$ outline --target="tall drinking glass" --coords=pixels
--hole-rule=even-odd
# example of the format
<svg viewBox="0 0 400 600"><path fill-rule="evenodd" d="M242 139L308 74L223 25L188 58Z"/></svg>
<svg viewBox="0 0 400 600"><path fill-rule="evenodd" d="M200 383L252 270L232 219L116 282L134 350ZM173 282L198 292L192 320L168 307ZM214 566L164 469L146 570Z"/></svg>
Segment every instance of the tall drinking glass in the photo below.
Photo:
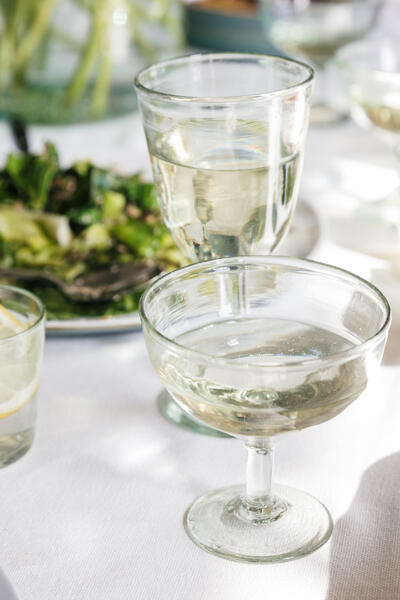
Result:
<svg viewBox="0 0 400 600"><path fill-rule="evenodd" d="M188 259L195 262L213 258L257 254L269 254L276 248L287 232L297 202L311 99L313 71L309 66L296 61L274 56L250 54L219 53L186 56L150 66L139 73L135 81L162 216L177 245ZM171 420L191 426L189 421L165 393L162 397L162 412Z"/></svg>

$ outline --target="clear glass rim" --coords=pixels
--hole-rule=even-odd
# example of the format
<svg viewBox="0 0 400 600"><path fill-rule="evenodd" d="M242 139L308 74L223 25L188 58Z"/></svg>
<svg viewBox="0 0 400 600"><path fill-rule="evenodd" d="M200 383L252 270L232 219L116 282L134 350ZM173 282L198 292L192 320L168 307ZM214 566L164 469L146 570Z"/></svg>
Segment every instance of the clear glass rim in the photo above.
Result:
<svg viewBox="0 0 400 600"><path fill-rule="evenodd" d="M180 56L155 63L140 70L135 77L134 82L135 89L148 96L174 102L186 103L233 104L248 101L264 100L276 96L283 96L311 84L314 78L314 69L305 63L298 60L277 55L256 53L224 52L206 52ZM277 60L301 66L308 72L307 76L301 82L274 91L255 94L232 96L203 96L205 97L186 96L158 91L144 85L141 81L144 75L157 68L181 64L188 62L201 62L207 59L247 59L268 59Z"/></svg>
<svg viewBox="0 0 400 600"><path fill-rule="evenodd" d="M34 322L29 325L23 330L12 335L0 339L0 345L3 343L8 342L18 337L21 337L25 335L38 327L43 321L45 317L46 312L44 304L42 302L36 295L29 291L18 287L4 284L0 284L0 304L2 300L2 291L6 290L14 293L23 297L28 298L33 301L36 305L39 313Z"/></svg>
<svg viewBox="0 0 400 600"><path fill-rule="evenodd" d="M211 360L216 364L247 370L250 368L256 370L276 369L278 366L292 369L297 368L306 368L316 366L326 366L347 361L359 356L377 344L386 334L391 322L391 308L388 301L382 292L370 282L359 276L339 267L308 259L299 259L290 257L272 256L243 256L239 257L215 259L186 266L161 276L142 294L139 305L140 318L145 325L158 340L165 345L185 352L186 355L209 361ZM198 270L203 271L215 267L233 266L242 264L257 265L257 264L294 267L300 270L304 268L310 272L318 273L317 267L321 270L321 274L330 275L337 279L350 280L357 285L361 284L373 292L382 303L386 312L386 317L384 323L374 335L360 343L345 350L331 354L322 358L302 359L285 362L268 362L268 364L249 364L237 362L236 360L217 356L188 348L160 333L147 317L145 309L145 304L149 295L156 286Z"/></svg>
<svg viewBox="0 0 400 600"><path fill-rule="evenodd" d="M387 71L370 67L367 63L363 65L354 62L354 52L358 50L375 48L380 45L392 42L400 48L400 36L388 36L382 37L371 38L367 40L361 40L347 44L338 50L334 58L334 62L339 68L346 69L350 68L352 71L356 71L368 73L382 79L398 80L400 83L400 70L396 72Z"/></svg>

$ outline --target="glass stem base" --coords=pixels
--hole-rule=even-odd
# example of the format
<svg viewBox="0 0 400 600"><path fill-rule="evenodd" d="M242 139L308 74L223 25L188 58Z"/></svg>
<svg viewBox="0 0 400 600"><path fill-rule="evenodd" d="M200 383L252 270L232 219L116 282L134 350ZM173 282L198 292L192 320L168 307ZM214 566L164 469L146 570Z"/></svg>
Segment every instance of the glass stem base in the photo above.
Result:
<svg viewBox="0 0 400 600"><path fill-rule="evenodd" d="M302 491L289 487L277 485L273 489L268 502L257 511L246 505L246 496L244 486L234 486L215 491L201 497L194 501L185 514L184 521L185 530L192 541L205 550L220 557L236 561L258 563L281 562L299 558L319 549L330 537L333 527L332 519L326 507L313 497Z"/></svg>
<svg viewBox="0 0 400 600"><path fill-rule="evenodd" d="M164 390L158 395L157 402L159 410L165 419L177 426L196 433L217 437L226 437L231 438L228 434L206 426L196 421L186 414L184 410L180 407L166 390Z"/></svg>

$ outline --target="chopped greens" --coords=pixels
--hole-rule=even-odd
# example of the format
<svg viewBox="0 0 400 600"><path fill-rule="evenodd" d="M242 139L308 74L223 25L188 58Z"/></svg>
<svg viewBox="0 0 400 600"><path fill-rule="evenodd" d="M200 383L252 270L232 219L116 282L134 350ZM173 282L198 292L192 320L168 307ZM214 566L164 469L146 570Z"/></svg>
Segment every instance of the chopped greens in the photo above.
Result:
<svg viewBox="0 0 400 600"><path fill-rule="evenodd" d="M10 154L4 167L0 172L0 267L25 267L49 271L67 280L73 280L96 269L146 258L156 262L162 270L171 270L185 264L160 216L153 184L143 182L139 174L125 176L97 167L89 162L79 162L66 169L60 167L56 148L48 142L42 154L18 153ZM28 285L45 303L49 319L72 319L84 316L105 316L131 312L137 309L140 293L126 292L117 300L93 304L74 303L63 296L61 292L50 284L36 282ZM11 282L18 285L18 279Z"/></svg>

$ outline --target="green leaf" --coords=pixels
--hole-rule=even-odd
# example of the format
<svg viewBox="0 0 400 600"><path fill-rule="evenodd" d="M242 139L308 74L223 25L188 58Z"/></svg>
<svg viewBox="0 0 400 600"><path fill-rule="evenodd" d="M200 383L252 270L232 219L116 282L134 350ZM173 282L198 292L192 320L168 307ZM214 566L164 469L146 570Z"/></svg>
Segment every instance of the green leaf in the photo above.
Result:
<svg viewBox="0 0 400 600"><path fill-rule="evenodd" d="M101 223L96 223L87 228L82 234L82 238L85 244L88 249L95 249L102 250L108 248L111 244L111 238L108 231L106 226Z"/></svg>
<svg viewBox="0 0 400 600"><path fill-rule="evenodd" d="M112 230L112 232L117 238L119 240L128 246L137 256L147 258L152 258L160 246L160 239L154 235L154 230L153 226L144 222L136 221L128 221L128 222L115 226Z"/></svg>
<svg viewBox="0 0 400 600"><path fill-rule="evenodd" d="M102 217L105 221L109 220L113 220L117 219L121 217L125 206L126 201L124 195L120 193L112 191L109 191L104 194L102 212Z"/></svg>
<svg viewBox="0 0 400 600"><path fill-rule="evenodd" d="M14 262L15 254L13 246L8 242L0 235L0 262L3 267L9 267L13 266Z"/></svg>
<svg viewBox="0 0 400 600"><path fill-rule="evenodd" d="M115 189L126 196L128 203L136 205L137 199L140 193L140 189L142 184L140 182L140 174L136 174L131 176L118 176L116 180L116 185Z"/></svg>
<svg viewBox="0 0 400 600"><path fill-rule="evenodd" d="M90 174L90 198L93 204L97 205L102 204L103 198L103 194L107 191L112 190L115 184L115 178L114 174L109 171L95 167L92 167Z"/></svg>
<svg viewBox="0 0 400 600"><path fill-rule="evenodd" d="M147 212L158 212L158 203L155 188L153 184L149 183L145 183L140 186L138 197L136 203L140 208Z"/></svg>
<svg viewBox="0 0 400 600"><path fill-rule="evenodd" d="M100 223L102 218L102 213L100 209L96 207L89 207L87 208L73 208L68 211L67 215L71 223L85 227L90 226L96 223Z"/></svg>
<svg viewBox="0 0 400 600"><path fill-rule="evenodd" d="M40 155L36 156L31 154L10 154L7 161L6 170L18 196L27 206L33 209L45 209L48 201L49 193L54 177L58 170L58 158L55 146L47 142L44 152Z"/></svg>
<svg viewBox="0 0 400 600"><path fill-rule="evenodd" d="M34 252L38 252L50 244L50 240L44 233L40 226L35 222L34 218L29 212L19 211L12 208L4 207L0 209L0 234L8 243L16 242L20 245L23 244L27 246Z"/></svg>

